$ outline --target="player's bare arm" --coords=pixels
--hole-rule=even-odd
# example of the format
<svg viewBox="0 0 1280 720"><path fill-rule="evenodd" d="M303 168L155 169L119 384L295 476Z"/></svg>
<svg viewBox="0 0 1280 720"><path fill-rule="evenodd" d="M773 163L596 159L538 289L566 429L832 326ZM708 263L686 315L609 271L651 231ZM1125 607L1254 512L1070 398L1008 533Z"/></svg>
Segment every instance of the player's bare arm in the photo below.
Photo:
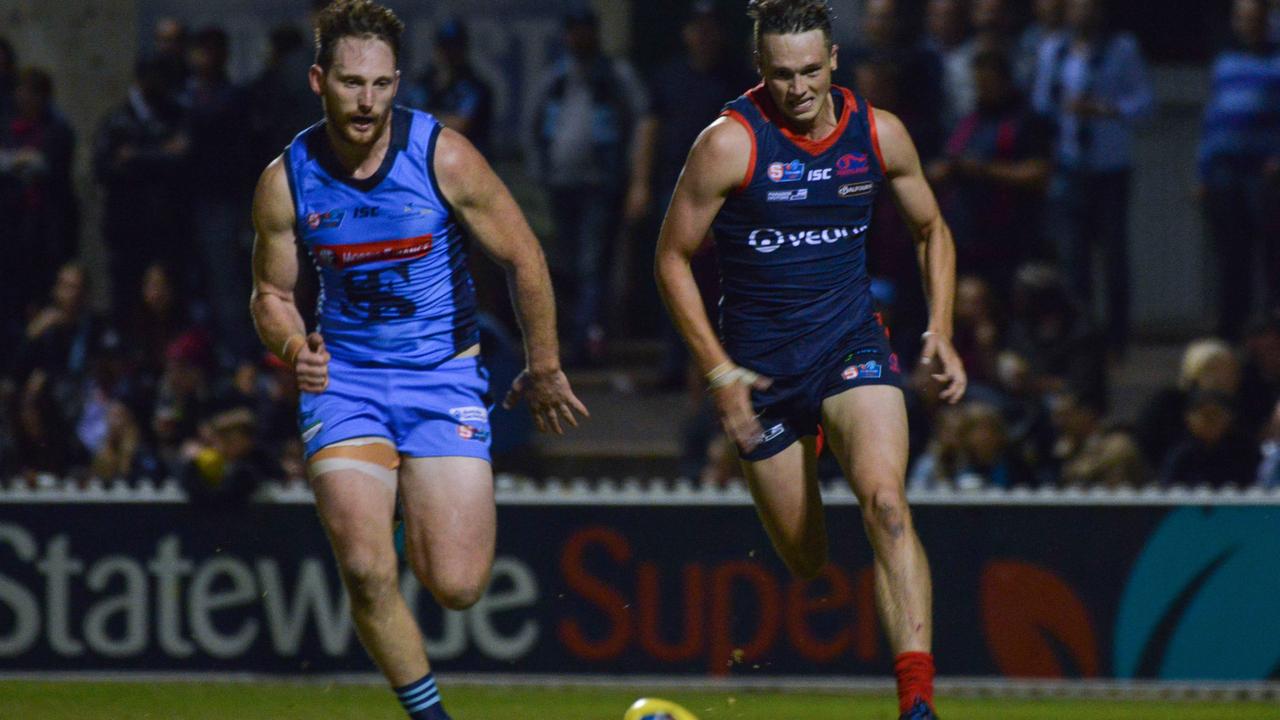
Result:
<svg viewBox="0 0 1280 720"><path fill-rule="evenodd" d="M556 334L554 296L545 258L540 245L510 193L479 152L460 134L447 128L441 130L434 158L435 170L442 192L473 238L486 254L506 270L524 340L527 362L526 369L516 378L503 404L509 408L526 395L538 429L563 434L565 425L577 427L577 414L589 416L587 409L574 394L561 368Z"/></svg>
<svg viewBox="0 0 1280 720"><path fill-rule="evenodd" d="M921 364L932 365L936 358L941 364L941 368L930 368L934 379L942 384L941 398L951 403L959 402L965 391L967 378L962 364L951 342L955 281L955 250L951 232L944 220L935 197L925 178L915 146L902 122L894 114L875 108L874 116L887 177L903 218L915 240L929 306L930 318L921 355Z"/></svg>
<svg viewBox="0 0 1280 720"><path fill-rule="evenodd" d="M758 444L763 431L751 405L750 389L768 387L770 381L735 365L720 342L706 313L691 268L691 259L703 242L726 197L741 184L748 171L752 139L740 123L728 118L720 118L705 130L694 144L676 188L660 232L655 259L655 274L660 293L702 373L708 378L726 432L743 449L748 451Z"/></svg>
<svg viewBox="0 0 1280 720"><path fill-rule="evenodd" d="M251 312L259 337L269 350L293 367L301 390L308 392L321 392L328 386L328 365L329 355L319 334L306 335L304 323L296 305L294 294L298 273L295 228L295 213L282 158L276 158L262 173L255 192L252 213L255 235L253 254L253 288L251 300Z"/></svg>

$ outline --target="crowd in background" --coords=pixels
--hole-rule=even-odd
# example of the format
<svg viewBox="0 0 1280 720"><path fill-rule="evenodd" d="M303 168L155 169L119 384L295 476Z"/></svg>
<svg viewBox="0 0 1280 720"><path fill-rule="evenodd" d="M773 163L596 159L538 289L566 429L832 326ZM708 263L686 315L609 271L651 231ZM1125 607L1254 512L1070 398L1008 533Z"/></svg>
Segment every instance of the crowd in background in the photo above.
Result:
<svg viewBox="0 0 1280 720"><path fill-rule="evenodd" d="M923 372L910 378L911 488L1021 486L1280 485L1280 79L1280 58L1266 0L1233 0L1230 40L1214 61L1200 147L1198 196L1216 258L1216 333L1187 345L1176 385L1162 390L1125 426L1112 420L1108 370L1130 353L1128 219L1135 129L1154 112L1154 92L1135 37L1112 26L1103 0L926 0L866 0L853 47L842 47L836 81L904 119L954 234L959 258L954 341L970 375L969 397L959 406L939 406ZM0 476L178 477L212 500L240 500L263 478L302 479L302 457L295 426L296 390L289 369L260 349L248 316L250 231L247 210L258 171L320 113L305 78L312 54L306 35L290 24L273 29L263 71L247 85L229 80L227 32L160 20L127 94L81 150L55 102L55 80L39 68L24 66L0 37L0 216L5 218L0 416ZM727 101L756 82L739 39L726 37L721 6L698 2L680 21L680 51L654 68L638 68L601 50L598 18L584 6L563 17L563 57L547 70L523 132L525 158L546 191L560 266L557 278L566 361L573 368L608 363L610 342L635 330L623 318L662 316L655 293L642 290L657 228L691 143ZM437 27L431 60L424 73L406 72L399 101L431 111L488 153L495 132L492 88L468 62L468 27L456 18ZM913 367L926 314L912 243L888 194L882 194L867 251L875 296L906 366ZM689 390L683 474L718 483L736 471L682 344L668 324L649 324L666 347L657 388ZM75 152L88 152L103 198L101 233L108 257L109 312L93 312L87 298L92 275L78 260L81 226L71 169ZM493 268L477 261L472 268L487 308L485 353L498 379L518 372L520 360L502 285ZM495 431L497 459L519 458L528 427ZM694 266L714 314L716 271L710 244Z"/></svg>

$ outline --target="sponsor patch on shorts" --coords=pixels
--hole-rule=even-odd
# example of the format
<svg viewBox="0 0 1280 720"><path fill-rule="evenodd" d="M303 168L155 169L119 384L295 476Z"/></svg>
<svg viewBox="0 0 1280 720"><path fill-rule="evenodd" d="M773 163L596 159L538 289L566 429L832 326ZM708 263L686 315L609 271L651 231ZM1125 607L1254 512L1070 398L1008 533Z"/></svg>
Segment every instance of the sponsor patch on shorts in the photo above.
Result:
<svg viewBox="0 0 1280 720"><path fill-rule="evenodd" d="M487 423L489 418L486 408L478 406L464 406L449 409L449 414L456 420L461 423Z"/></svg>
<svg viewBox="0 0 1280 720"><path fill-rule="evenodd" d="M868 379L877 379L882 377L883 370L883 366L873 359L866 362L846 367L842 372L843 380Z"/></svg>
<svg viewBox="0 0 1280 720"><path fill-rule="evenodd" d="M467 440L474 440L482 442L487 441L490 433L489 430L475 427L470 425L463 424L458 426L457 431L460 438Z"/></svg>

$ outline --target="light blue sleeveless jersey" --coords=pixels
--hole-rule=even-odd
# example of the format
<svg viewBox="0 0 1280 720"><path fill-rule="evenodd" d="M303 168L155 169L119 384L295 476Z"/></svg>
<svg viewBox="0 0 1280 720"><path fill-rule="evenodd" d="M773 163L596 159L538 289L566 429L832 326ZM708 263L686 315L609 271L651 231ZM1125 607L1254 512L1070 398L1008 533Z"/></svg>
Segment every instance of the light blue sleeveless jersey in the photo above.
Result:
<svg viewBox="0 0 1280 720"><path fill-rule="evenodd" d="M286 170L295 205L297 234L319 272L318 327L333 357L351 364L415 368L436 366L478 342L475 289L466 267L467 245L450 206L441 193L433 169L434 151L442 126L431 114L396 106L392 115L390 148L375 175L360 181L343 174L326 136L323 121L300 133L286 150Z"/></svg>

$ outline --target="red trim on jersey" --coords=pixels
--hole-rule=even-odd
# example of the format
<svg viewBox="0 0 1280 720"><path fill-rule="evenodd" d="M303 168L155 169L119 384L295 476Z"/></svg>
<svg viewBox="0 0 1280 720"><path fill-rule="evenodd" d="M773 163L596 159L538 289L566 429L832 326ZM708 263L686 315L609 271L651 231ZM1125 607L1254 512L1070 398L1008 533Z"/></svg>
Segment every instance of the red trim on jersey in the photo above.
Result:
<svg viewBox="0 0 1280 720"><path fill-rule="evenodd" d="M781 115L764 85L760 84L745 93L766 120L776 125L781 133L797 147L813 156L819 156L836 144L844 133L853 114L858 111L857 104L852 92L845 88L837 86L832 86L843 94L845 103L835 129L821 140L815 140L795 133L787 127L785 117Z"/></svg>
<svg viewBox="0 0 1280 720"><path fill-rule="evenodd" d="M313 247L313 251L321 264L342 268L373 262L392 260L407 260L422 257L428 254L433 244L433 234L427 234L417 237L394 240L336 245L318 245Z"/></svg>
<svg viewBox="0 0 1280 720"><path fill-rule="evenodd" d="M880 164L882 173L888 176L888 170L884 160L880 145L874 109L868 102L868 117L871 141L876 156Z"/></svg>
<svg viewBox="0 0 1280 720"><path fill-rule="evenodd" d="M749 158L749 164L744 178L740 185L735 188L735 192L742 192L749 186L753 177L757 159L757 146L755 133L747 119L738 111L731 109L727 109L720 114L724 117L729 117L739 122L746 130L751 142L751 150Z"/></svg>

